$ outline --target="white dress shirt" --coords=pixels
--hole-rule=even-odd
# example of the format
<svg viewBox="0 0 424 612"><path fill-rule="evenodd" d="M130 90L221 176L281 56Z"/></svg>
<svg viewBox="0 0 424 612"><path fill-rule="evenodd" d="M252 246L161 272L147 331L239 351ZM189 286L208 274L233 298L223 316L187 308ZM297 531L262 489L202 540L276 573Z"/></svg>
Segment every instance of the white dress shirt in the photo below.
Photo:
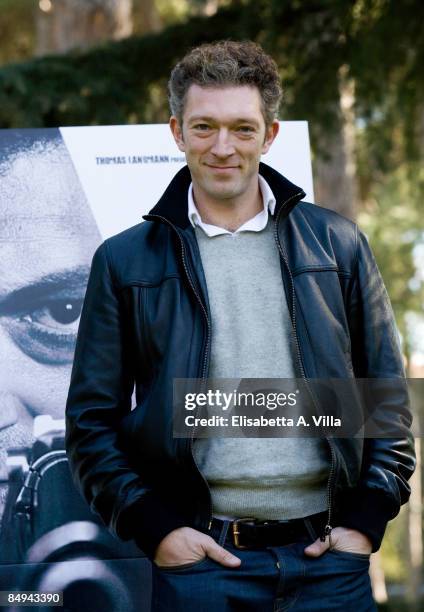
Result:
<svg viewBox="0 0 424 612"><path fill-rule="evenodd" d="M190 184L188 192L188 214L190 222L193 227L198 226L204 231L207 236L211 237L223 234L228 234L234 236L238 233L244 231L249 231L258 232L264 229L267 225L269 213L273 216L276 203L274 195L267 181L259 174L259 185L262 197L263 205L263 209L253 217L241 225L238 229L233 232L221 227L203 222L194 201L192 183Z"/></svg>

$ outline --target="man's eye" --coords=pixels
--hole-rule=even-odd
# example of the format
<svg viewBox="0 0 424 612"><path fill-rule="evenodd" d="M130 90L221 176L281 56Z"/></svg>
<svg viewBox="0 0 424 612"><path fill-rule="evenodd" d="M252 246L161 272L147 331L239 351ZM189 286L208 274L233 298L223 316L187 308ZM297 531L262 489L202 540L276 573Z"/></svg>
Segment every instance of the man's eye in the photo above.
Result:
<svg viewBox="0 0 424 612"><path fill-rule="evenodd" d="M255 130L250 126L240 126L236 129L240 132L246 134L252 133Z"/></svg>
<svg viewBox="0 0 424 612"><path fill-rule="evenodd" d="M81 313L82 304L82 300L76 300L59 299L48 302L45 306L23 316L22 319L37 325L48 327L58 330L62 327L68 334L71 330L69 328L78 321Z"/></svg>
<svg viewBox="0 0 424 612"><path fill-rule="evenodd" d="M2 323L17 346L31 358L38 362L53 365L63 364L72 362L79 322L83 301L82 297L77 298L73 297L69 298L49 296L45 301L39 300L36 304L30 305L23 311L2 318Z"/></svg>
<svg viewBox="0 0 424 612"><path fill-rule="evenodd" d="M210 128L211 127L207 124L198 124L194 126L196 130L201 131L208 131Z"/></svg>

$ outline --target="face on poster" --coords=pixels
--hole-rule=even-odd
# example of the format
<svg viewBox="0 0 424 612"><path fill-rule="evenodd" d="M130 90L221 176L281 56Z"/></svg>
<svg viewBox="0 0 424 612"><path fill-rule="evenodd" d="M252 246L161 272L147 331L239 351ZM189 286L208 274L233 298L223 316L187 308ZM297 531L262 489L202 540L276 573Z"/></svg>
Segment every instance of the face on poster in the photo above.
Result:
<svg viewBox="0 0 424 612"><path fill-rule="evenodd" d="M173 176L184 164L184 158L176 148L167 125L148 125L26 130L0 130L0 420L0 517L8 494L8 454L11 449L30 448L34 441L34 418L48 414L54 419L63 419L74 349L83 299L93 253L102 240L141 221L142 216L153 206ZM283 122L277 140L264 160L307 191L309 201L313 200L307 124L303 122Z"/></svg>
<svg viewBox="0 0 424 612"><path fill-rule="evenodd" d="M7 450L31 446L33 439L33 420L36 415L48 414L55 418L63 418L66 391L73 355L79 317L92 254L100 239L100 234L66 148L58 130L25 131L2 132L0 154L0 237L1 242L0 279L0 472L2 481L7 480ZM0 503L4 502L8 487L3 485Z"/></svg>

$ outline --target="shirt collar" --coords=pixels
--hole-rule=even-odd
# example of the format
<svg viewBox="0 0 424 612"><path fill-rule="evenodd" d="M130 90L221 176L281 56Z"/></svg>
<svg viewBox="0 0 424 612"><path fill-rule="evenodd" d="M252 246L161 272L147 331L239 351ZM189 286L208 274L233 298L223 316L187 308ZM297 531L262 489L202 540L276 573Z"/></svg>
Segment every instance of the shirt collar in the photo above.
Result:
<svg viewBox="0 0 424 612"><path fill-rule="evenodd" d="M190 222L193 227L199 226L204 231L207 236L211 237L223 234L229 234L233 236L242 231L251 231L258 232L264 229L267 225L269 213L273 216L276 204L276 199L267 181L260 175L258 175L260 191L261 191L263 207L259 213L247 221L234 232L231 232L224 228L215 225L204 223L195 204L193 194L193 187L191 182L188 191L188 215Z"/></svg>

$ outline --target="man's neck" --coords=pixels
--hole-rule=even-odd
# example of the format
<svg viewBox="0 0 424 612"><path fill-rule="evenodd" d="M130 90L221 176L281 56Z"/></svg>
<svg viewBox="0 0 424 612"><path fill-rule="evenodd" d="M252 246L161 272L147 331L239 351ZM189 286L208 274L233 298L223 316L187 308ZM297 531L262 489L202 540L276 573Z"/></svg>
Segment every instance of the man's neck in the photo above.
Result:
<svg viewBox="0 0 424 612"><path fill-rule="evenodd" d="M263 208L263 200L260 188L257 182L255 192L250 191L248 195L244 194L243 196L232 199L220 200L212 200L201 195L196 191L196 187L193 183L193 198L201 218L204 223L221 227L231 232L235 232L240 227L247 221L257 215Z"/></svg>

